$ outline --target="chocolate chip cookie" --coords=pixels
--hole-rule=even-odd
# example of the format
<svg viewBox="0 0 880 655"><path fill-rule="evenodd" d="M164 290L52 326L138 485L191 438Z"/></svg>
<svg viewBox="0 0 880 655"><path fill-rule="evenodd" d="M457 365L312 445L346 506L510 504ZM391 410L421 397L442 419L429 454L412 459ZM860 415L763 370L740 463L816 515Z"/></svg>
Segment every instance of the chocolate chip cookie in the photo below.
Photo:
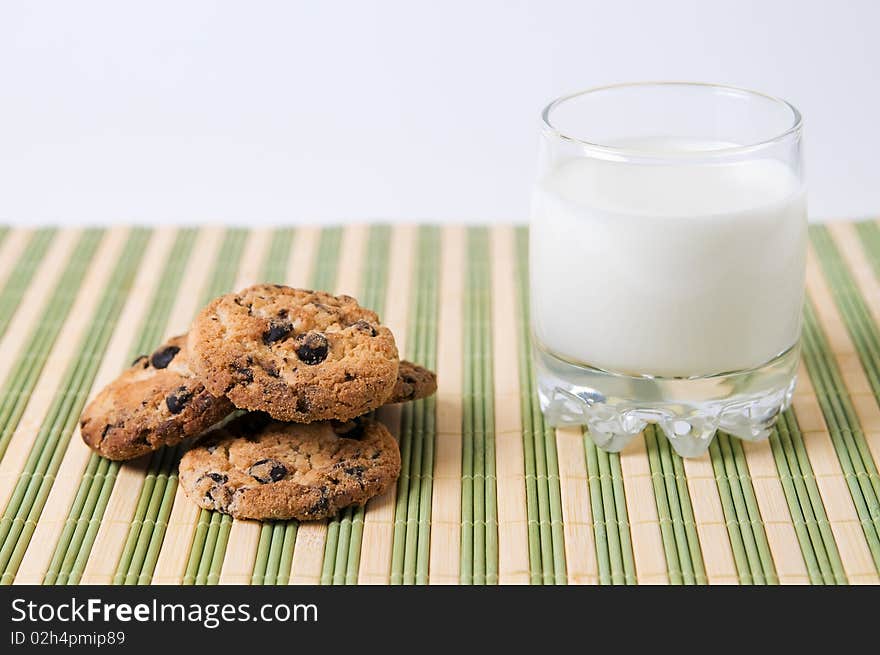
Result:
<svg viewBox="0 0 880 655"><path fill-rule="evenodd" d="M184 335L172 338L149 355L141 356L115 380L102 390L83 412L80 424L82 437L86 444L103 456L115 460L125 460L140 456L164 446L175 445L185 438L199 434L224 418L234 410L232 403L224 397L211 395L189 369L186 339Z"/></svg>
<svg viewBox="0 0 880 655"><path fill-rule="evenodd" d="M437 381L435 373L421 366L405 360L401 360L399 366L398 377L390 396L385 402L385 404L399 403L421 399L429 396L435 393L437 389Z"/></svg>
<svg viewBox="0 0 880 655"><path fill-rule="evenodd" d="M396 442L384 425L374 420L362 418L347 422L327 421L304 424L284 423L272 420L268 415L259 412L247 414L203 436L196 445L185 454L180 463L180 483L189 498L201 507L229 514L236 518L269 520L282 519L316 520L332 516L344 507L365 503L368 499L385 491L398 477L400 470L400 453Z"/></svg>
<svg viewBox="0 0 880 655"><path fill-rule="evenodd" d="M262 284L214 299L196 318L189 336L192 368L213 395L226 395L237 408L266 411L275 419L305 423L328 419L346 420L366 413L385 402L397 381L398 355L392 332L380 325L377 314L362 307L351 297L267 284Z"/></svg>

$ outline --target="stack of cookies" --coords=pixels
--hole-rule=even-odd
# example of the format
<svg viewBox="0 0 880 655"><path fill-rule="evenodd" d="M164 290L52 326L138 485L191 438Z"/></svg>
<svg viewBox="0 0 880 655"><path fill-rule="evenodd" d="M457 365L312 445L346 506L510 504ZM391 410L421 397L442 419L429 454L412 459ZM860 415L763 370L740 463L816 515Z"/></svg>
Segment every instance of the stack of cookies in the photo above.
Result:
<svg viewBox="0 0 880 655"><path fill-rule="evenodd" d="M330 517L346 506L361 504L390 488L400 473L400 455L397 443L382 423L365 416L380 405L424 398L437 390L435 373L399 358L393 335L373 311L364 308L349 296L263 284L216 298L199 313L188 334L172 338L150 355L139 357L127 371L101 391L81 415L81 433L85 443L101 455L116 460L128 460L200 435L180 461L180 482L188 497L199 506L241 518L314 520Z"/></svg>

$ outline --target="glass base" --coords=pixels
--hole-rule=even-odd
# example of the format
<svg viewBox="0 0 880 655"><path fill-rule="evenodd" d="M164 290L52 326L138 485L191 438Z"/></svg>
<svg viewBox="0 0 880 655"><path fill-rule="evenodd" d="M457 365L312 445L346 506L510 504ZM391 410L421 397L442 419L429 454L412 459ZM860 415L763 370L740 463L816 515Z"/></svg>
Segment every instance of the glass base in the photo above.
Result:
<svg viewBox="0 0 880 655"><path fill-rule="evenodd" d="M533 349L541 408L548 423L555 427L567 425L587 425L595 445L609 452L619 452L650 423L657 423L677 453L684 458L705 454L718 428L750 442L767 438L779 414L790 406L796 380L800 346L796 345L759 368L719 375L684 379L672 378L632 377L566 362L537 346Z"/></svg>

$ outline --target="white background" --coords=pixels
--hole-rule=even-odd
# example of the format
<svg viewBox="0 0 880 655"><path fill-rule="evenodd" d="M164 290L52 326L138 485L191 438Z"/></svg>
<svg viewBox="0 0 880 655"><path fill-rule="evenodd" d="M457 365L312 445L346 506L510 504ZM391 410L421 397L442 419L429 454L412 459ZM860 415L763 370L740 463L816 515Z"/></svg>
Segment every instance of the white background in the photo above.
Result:
<svg viewBox="0 0 880 655"><path fill-rule="evenodd" d="M786 97L802 109L807 123L807 166L813 219L865 217L880 212L878 175L880 83L880 3L869 0L809 1L515 1L249 2L172 1L44 2L4 0L0 6L0 222L304 222L384 219L477 221L525 219L535 162L539 110L552 97L580 88L621 81L663 79L714 81L750 87Z"/></svg>

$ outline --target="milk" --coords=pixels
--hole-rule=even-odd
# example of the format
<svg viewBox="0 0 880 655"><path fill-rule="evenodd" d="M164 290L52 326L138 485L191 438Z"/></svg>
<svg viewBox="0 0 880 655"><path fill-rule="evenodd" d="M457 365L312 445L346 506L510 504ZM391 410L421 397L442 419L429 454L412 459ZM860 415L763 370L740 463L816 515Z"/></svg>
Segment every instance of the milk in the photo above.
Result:
<svg viewBox="0 0 880 655"><path fill-rule="evenodd" d="M796 175L784 164L772 158L709 164L682 153L734 145L674 139L645 139L624 144L645 154L673 153L672 163L646 164L579 158L558 163L538 184L533 198L530 239L533 328L539 347L571 362L624 374L663 377L691 377L745 370L763 365L796 343L800 329L806 250L806 195Z"/></svg>

